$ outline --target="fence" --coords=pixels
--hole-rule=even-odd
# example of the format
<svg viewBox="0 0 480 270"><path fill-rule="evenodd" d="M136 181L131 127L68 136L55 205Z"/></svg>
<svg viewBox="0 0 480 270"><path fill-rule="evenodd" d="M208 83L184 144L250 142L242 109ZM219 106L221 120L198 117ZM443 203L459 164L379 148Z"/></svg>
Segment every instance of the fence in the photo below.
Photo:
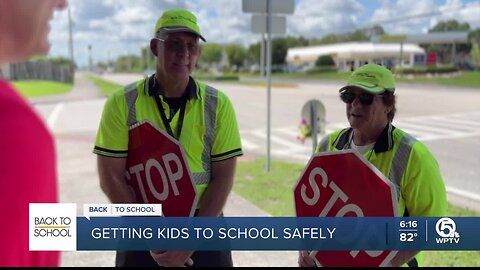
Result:
<svg viewBox="0 0 480 270"><path fill-rule="evenodd" d="M44 80L55 81L65 83L73 84L74 80L74 70L72 66L68 65L64 65L47 62L40 62L26 62L14 64L11 64L7 73L7 78L13 81L18 80Z"/></svg>

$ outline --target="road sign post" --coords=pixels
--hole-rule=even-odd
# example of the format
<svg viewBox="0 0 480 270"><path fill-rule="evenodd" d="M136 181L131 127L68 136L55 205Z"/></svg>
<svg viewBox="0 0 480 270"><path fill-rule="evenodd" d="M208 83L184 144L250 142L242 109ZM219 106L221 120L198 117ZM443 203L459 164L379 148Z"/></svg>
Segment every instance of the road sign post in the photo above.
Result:
<svg viewBox="0 0 480 270"><path fill-rule="evenodd" d="M331 217L396 216L398 200L396 188L384 175L354 150L343 150L336 152L319 153L312 156L294 189L294 198L297 217ZM310 254L319 266L385 266L395 255L397 251L315 251ZM347 238L346 242L356 240ZM363 229L368 231L368 227Z"/></svg>
<svg viewBox="0 0 480 270"><path fill-rule="evenodd" d="M158 129L148 122L143 122L129 131L129 153L125 173L128 185L133 189L137 202L142 203L161 203L164 216L193 216L197 200L195 186L181 145L173 138L163 131Z"/></svg>
<svg viewBox="0 0 480 270"><path fill-rule="evenodd" d="M266 67L267 87L267 154L266 171L270 171L270 155L271 115L271 36L273 32L272 23L272 18L273 14L293 14L295 5L294 0L279 0L275 1L269 0L242 0L242 11L248 13L259 13L264 15L266 19L255 19L266 31L267 36L266 53L266 61L267 69ZM285 25L274 29L278 32L285 32L286 23L281 23L282 19L278 19L280 25ZM256 29L257 26L252 25L252 29Z"/></svg>
<svg viewBox="0 0 480 270"><path fill-rule="evenodd" d="M306 121L311 128L312 144L312 149L313 147L312 153L315 153L318 141L318 136L317 138L318 133L324 134L325 123L326 111L325 107L321 101L314 99L307 101L302 108L301 115L302 119Z"/></svg>

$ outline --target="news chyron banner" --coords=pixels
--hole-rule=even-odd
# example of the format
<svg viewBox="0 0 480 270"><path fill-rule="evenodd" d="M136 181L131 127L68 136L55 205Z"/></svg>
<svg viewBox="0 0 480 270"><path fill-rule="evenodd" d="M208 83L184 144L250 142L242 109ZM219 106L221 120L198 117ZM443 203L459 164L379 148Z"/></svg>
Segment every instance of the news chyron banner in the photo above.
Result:
<svg viewBox="0 0 480 270"><path fill-rule="evenodd" d="M331 250L355 250L359 251L386 250L480 250L480 217L320 217L163 217L160 204L124 204L84 205L78 210L83 209L83 216L77 216L77 204L30 204L30 250L190 250Z"/></svg>

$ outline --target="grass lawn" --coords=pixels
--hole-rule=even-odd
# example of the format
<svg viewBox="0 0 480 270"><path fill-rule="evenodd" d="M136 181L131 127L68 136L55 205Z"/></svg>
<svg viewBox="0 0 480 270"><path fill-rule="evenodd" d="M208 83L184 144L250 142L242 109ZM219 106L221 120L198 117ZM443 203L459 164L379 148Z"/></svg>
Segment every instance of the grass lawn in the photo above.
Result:
<svg viewBox="0 0 480 270"><path fill-rule="evenodd" d="M271 161L271 170L268 174L265 170L265 160L259 159L250 161L240 161L237 166L234 188L234 192L240 195L267 212L273 216L295 216L293 197L293 189L297 182L299 177L303 170L304 165L300 164L275 161ZM426 251L424 258L424 266L480 266L480 251ZM475 212L470 210L449 205L448 216L480 216L480 213Z"/></svg>
<svg viewBox="0 0 480 270"><path fill-rule="evenodd" d="M268 83L259 81L245 79L244 81L243 79L235 83L237 83L243 85L251 86L266 87ZM293 88L297 87L297 84L291 83L273 82L272 80L271 85L272 89L275 88Z"/></svg>
<svg viewBox="0 0 480 270"><path fill-rule="evenodd" d="M413 78L399 77L395 78L397 82L402 83L425 84L438 84L442 85L466 87L476 88L480 88L480 71L465 71L459 76L448 78L436 77L428 78L424 76L420 76ZM272 74L272 79L274 83L278 83L274 79L283 79L306 80L333 80L347 82L350 72L320 72L311 74L303 73L276 73ZM248 80L252 78L258 78L258 76L247 74L242 74L245 79Z"/></svg>
<svg viewBox="0 0 480 270"><path fill-rule="evenodd" d="M480 71L465 71L462 75L450 78L440 78L442 77L434 78L418 77L414 79L400 78L395 79L399 82L421 83L446 85L453 86L460 86L465 87L480 88Z"/></svg>
<svg viewBox="0 0 480 270"><path fill-rule="evenodd" d="M25 97L33 97L53 95L62 94L69 92L73 86L70 84L62 83L51 81L30 80L28 81L14 81L13 84L18 91Z"/></svg>
<svg viewBox="0 0 480 270"><path fill-rule="evenodd" d="M330 71L326 72L321 72L309 74L307 73L272 73L272 83L278 83L277 79L282 79L305 80L331 80L346 81L351 72L333 72ZM254 75L246 73L241 74L244 79L241 81L249 80L258 81L260 75Z"/></svg>
<svg viewBox="0 0 480 270"><path fill-rule="evenodd" d="M107 96L111 95L114 92L120 88L122 88L122 86L118 84L114 83L104 80L99 77L89 74L87 74L86 77L92 81L96 86L100 88L101 93Z"/></svg>
<svg viewBox="0 0 480 270"><path fill-rule="evenodd" d="M294 78L303 79L316 79L335 80L346 81L351 73L349 72L335 72L327 71L329 72L307 73L277 73L272 75L272 77L277 78L289 78L296 79Z"/></svg>

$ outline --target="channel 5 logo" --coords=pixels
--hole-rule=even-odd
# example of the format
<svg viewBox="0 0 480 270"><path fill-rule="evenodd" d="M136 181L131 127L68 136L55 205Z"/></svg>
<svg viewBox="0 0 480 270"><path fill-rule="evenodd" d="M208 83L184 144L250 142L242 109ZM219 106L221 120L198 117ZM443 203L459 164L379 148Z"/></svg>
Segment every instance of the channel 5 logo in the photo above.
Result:
<svg viewBox="0 0 480 270"><path fill-rule="evenodd" d="M456 243L458 244L460 240L460 235L456 230L456 223L450 218L445 217L438 220L435 227L436 231L436 232L440 237L435 238L437 244L451 244Z"/></svg>

